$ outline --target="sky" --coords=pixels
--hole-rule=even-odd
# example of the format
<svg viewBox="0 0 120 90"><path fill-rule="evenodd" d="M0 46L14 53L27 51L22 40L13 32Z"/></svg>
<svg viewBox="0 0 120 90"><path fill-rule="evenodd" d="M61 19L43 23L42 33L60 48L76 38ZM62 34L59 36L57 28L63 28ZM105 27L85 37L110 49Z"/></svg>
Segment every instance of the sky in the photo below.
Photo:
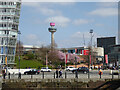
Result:
<svg viewBox="0 0 120 90"><path fill-rule="evenodd" d="M57 28L57 30L54 35L55 39L55 43L57 44L58 48L68 48L73 47L84 46L84 42L85 42L85 46L88 46L90 43L90 39L91 37L89 32L91 28L92 30L93 28L93 45L96 45L97 41L96 42L96 38L105 37L111 37L116 36L117 39L118 33L117 35L118 31L118 4L114 2L23 2L21 7L21 11L19 29L22 33L21 36L21 41L22 41L24 45L28 45L41 46L41 45L45 46L50 45L51 41L51 34L48 30L48 29L50 26L50 22L55 22L55 28Z"/></svg>

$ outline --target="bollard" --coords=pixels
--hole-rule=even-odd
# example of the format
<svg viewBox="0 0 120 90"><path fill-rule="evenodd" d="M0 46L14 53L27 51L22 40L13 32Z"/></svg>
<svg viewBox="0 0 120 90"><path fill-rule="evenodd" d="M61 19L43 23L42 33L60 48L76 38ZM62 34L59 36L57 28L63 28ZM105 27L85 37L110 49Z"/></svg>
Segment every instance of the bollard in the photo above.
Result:
<svg viewBox="0 0 120 90"><path fill-rule="evenodd" d="M55 72L54 74L54 80L55 78Z"/></svg>
<svg viewBox="0 0 120 90"><path fill-rule="evenodd" d="M118 79L120 79L119 72L118 73Z"/></svg>
<svg viewBox="0 0 120 90"><path fill-rule="evenodd" d="M8 75L8 79L10 79L10 72Z"/></svg>
<svg viewBox="0 0 120 90"><path fill-rule="evenodd" d="M21 79L21 73L19 71L18 78L19 79Z"/></svg>
<svg viewBox="0 0 120 90"><path fill-rule="evenodd" d="M67 77L67 73L65 71L65 80Z"/></svg>
<svg viewBox="0 0 120 90"><path fill-rule="evenodd" d="M3 79L5 79L5 75L7 74L3 73Z"/></svg>
<svg viewBox="0 0 120 90"><path fill-rule="evenodd" d="M44 78L44 70L43 72L43 80Z"/></svg>
<svg viewBox="0 0 120 90"><path fill-rule="evenodd" d="M114 79L114 73L112 73L112 79Z"/></svg>
<svg viewBox="0 0 120 90"><path fill-rule="evenodd" d="M31 74L31 80L33 77L32 72Z"/></svg>
<svg viewBox="0 0 120 90"><path fill-rule="evenodd" d="M118 80L120 78L119 73L120 73L118 68Z"/></svg>
<svg viewBox="0 0 120 90"><path fill-rule="evenodd" d="M78 73L76 69L75 74L75 78L78 78Z"/></svg>

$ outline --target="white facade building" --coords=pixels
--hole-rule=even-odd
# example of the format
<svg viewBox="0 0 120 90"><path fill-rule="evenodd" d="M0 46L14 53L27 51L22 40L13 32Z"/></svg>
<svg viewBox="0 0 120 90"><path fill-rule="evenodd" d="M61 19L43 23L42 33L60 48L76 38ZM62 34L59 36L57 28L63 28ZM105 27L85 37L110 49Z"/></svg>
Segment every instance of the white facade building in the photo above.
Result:
<svg viewBox="0 0 120 90"><path fill-rule="evenodd" d="M14 64L15 56L16 48L17 38L18 30L19 22L20 12L21 4L21 0L0 0L0 63L4 65L5 64L9 64L7 65Z"/></svg>
<svg viewBox="0 0 120 90"><path fill-rule="evenodd" d="M92 49L93 51L96 55L99 61L102 61L104 56L104 48L102 47L96 47Z"/></svg>

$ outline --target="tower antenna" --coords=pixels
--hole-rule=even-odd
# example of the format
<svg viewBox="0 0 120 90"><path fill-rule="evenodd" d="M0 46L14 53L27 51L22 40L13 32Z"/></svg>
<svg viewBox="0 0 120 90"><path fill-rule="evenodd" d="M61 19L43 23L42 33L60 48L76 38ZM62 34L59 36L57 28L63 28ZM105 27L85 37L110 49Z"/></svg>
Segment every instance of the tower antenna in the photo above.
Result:
<svg viewBox="0 0 120 90"><path fill-rule="evenodd" d="M85 47L85 42L84 33L83 34L83 44Z"/></svg>

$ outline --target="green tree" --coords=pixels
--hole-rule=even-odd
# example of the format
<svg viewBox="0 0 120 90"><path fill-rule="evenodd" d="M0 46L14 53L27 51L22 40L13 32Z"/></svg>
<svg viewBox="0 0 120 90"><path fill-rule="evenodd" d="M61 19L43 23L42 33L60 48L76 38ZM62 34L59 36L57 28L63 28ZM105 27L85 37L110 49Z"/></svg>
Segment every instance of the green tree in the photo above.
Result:
<svg viewBox="0 0 120 90"><path fill-rule="evenodd" d="M32 51L29 51L25 56L24 54L24 59L29 60L33 60L34 59L34 55Z"/></svg>

